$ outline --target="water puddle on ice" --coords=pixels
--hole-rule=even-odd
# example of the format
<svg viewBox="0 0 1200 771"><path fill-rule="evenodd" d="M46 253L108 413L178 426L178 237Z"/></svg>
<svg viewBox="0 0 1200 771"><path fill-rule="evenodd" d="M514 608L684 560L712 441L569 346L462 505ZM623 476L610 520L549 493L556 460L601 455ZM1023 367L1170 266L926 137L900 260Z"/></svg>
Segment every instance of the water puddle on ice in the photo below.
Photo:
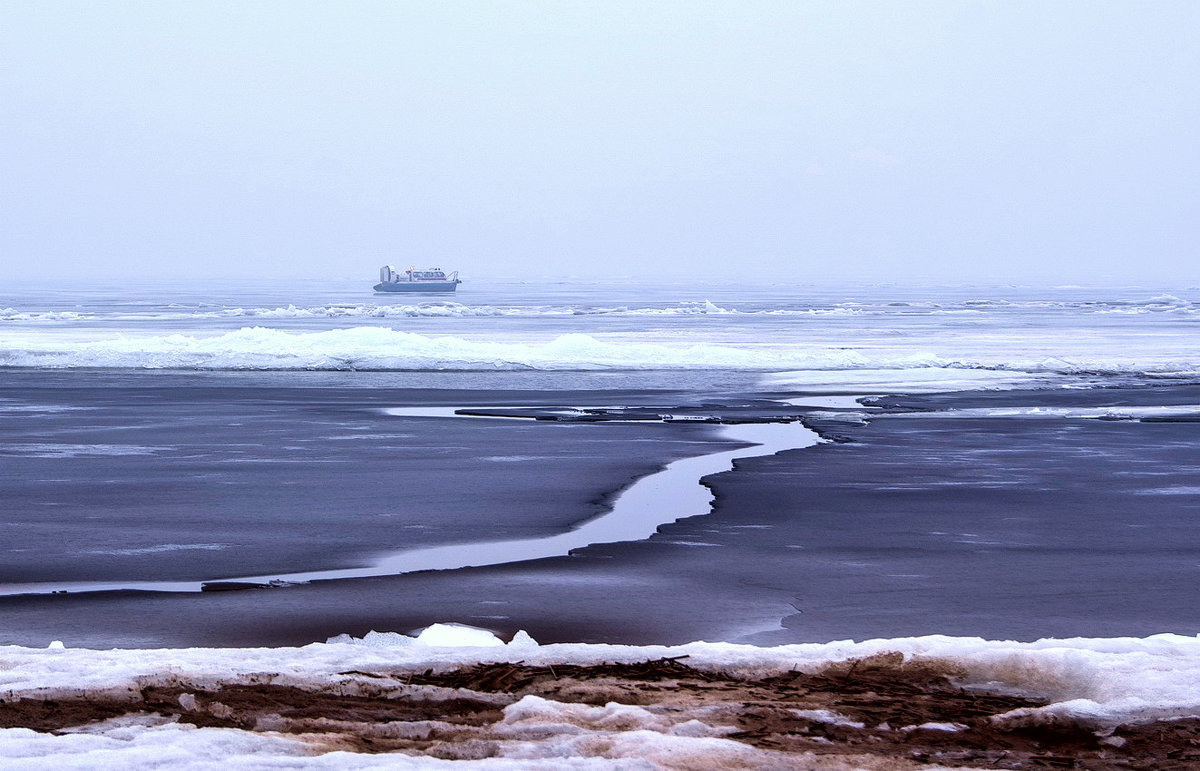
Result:
<svg viewBox="0 0 1200 771"><path fill-rule="evenodd" d="M234 577L184 582L149 581L0 584L0 596L127 590L167 592L200 592L204 583L219 582L270 583L297 583L323 580L387 576L417 571L476 567L566 555L573 550L593 544L643 540L656 533L658 526L685 517L706 514L711 510L712 493L698 482L702 477L731 469L734 460L812 446L819 441L817 434L797 422L720 425L721 438L751 446L672 461L662 470L639 479L616 496L612 510L567 532L553 536L527 539L458 544L393 552L367 567ZM391 408L385 411L392 416L465 420L492 419L526 421L530 418L499 418L456 415L453 408Z"/></svg>

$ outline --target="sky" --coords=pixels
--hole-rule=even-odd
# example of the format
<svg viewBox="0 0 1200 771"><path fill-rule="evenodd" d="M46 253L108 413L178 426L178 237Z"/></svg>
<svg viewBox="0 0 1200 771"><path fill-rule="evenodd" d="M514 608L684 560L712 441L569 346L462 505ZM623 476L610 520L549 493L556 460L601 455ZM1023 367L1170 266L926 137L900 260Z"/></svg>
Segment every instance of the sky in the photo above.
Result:
<svg viewBox="0 0 1200 771"><path fill-rule="evenodd" d="M75 278L375 278L380 264L439 266L473 276L542 276L839 280L1200 282L1200 2L754 2L598 2L75 2L0 0L0 281Z"/></svg>

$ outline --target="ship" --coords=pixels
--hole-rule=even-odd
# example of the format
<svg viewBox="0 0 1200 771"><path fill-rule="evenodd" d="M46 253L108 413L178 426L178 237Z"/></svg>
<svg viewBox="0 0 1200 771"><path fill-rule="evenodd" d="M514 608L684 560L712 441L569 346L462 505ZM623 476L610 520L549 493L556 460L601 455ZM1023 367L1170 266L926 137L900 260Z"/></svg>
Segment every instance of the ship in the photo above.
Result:
<svg viewBox="0 0 1200 771"><path fill-rule="evenodd" d="M455 292L459 281L457 270L447 274L440 268L430 268L418 270L410 266L406 271L400 272L390 265L386 265L380 268L380 282L373 287L376 292Z"/></svg>

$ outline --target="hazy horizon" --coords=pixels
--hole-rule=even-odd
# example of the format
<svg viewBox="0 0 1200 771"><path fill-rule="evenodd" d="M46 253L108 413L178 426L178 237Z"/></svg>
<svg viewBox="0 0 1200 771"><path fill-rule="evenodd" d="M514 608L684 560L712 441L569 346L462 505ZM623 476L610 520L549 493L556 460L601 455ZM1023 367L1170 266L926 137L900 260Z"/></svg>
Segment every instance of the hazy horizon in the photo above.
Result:
<svg viewBox="0 0 1200 771"><path fill-rule="evenodd" d="M645 276L676 280L783 276L810 281L1198 284L1196 203L1200 198L1200 55L1193 42L1200 4L1000 3L974 2L547 3L58 3L0 4L0 280L163 278L375 278L379 264L439 265L471 276Z"/></svg>

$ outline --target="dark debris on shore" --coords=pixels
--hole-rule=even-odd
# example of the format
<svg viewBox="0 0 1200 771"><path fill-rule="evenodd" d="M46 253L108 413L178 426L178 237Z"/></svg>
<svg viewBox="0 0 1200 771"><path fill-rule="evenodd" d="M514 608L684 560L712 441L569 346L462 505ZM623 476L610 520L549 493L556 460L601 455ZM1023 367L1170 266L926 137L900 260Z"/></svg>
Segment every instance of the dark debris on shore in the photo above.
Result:
<svg viewBox="0 0 1200 771"><path fill-rule="evenodd" d="M935 665L906 663L898 652L840 663L815 673L794 672L765 678L745 678L688 667L681 657L626 664L529 666L519 663L485 663L446 672L345 672L340 675L358 683L357 693L348 693L343 683L313 690L261 682L229 683L203 688L175 685L146 686L134 701L98 698L40 700L27 698L0 704L0 726L54 732L130 714L154 714L198 726L321 736L324 748L371 752L406 752L443 758L476 759L495 755L503 738L491 732L507 705L529 694L558 702L601 706L613 702L680 715L703 714L708 722L726 725L728 738L774 752L831 759L868 758L894 762L893 768L917 768L930 764L1009 769L1193 769L1200 766L1200 720L1195 718L1106 727L1072 719L1032 720L1003 717L1012 711L1043 706L1036 700L963 688L954 683L956 672Z"/></svg>

